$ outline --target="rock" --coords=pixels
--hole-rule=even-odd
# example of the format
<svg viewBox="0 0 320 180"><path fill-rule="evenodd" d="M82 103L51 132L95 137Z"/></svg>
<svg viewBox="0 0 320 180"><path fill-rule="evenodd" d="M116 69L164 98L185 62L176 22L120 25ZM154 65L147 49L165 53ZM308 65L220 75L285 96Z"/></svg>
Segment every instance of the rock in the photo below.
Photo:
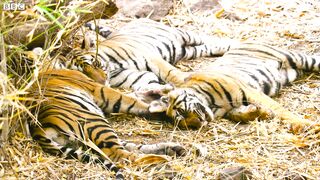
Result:
<svg viewBox="0 0 320 180"><path fill-rule="evenodd" d="M213 10L214 12L222 8L220 4L219 4L217 0L184 0L185 5L190 8L190 9L193 13L196 12L202 12L210 10Z"/></svg>
<svg viewBox="0 0 320 180"><path fill-rule="evenodd" d="M160 19L168 14L170 9L173 7L173 1L171 0L117 0L116 4L119 9L119 13L123 14L124 16L131 17L141 18L150 16L148 17L151 19L156 20L160 20Z"/></svg>
<svg viewBox="0 0 320 180"><path fill-rule="evenodd" d="M245 168L246 167L240 166L232 166L234 167L229 167L222 170L221 171L219 175L218 180L243 180L252 179L252 173Z"/></svg>

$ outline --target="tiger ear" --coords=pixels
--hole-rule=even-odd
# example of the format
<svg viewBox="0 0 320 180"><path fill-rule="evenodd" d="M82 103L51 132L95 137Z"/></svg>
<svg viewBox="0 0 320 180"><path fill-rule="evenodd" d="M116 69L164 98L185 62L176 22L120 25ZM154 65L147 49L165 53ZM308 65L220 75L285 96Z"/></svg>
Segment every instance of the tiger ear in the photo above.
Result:
<svg viewBox="0 0 320 180"><path fill-rule="evenodd" d="M83 73L87 75L88 77L92 79L96 82L101 83L99 84L105 85L105 84L107 80L107 76L103 70L99 68L94 67L91 65L84 65L83 69Z"/></svg>

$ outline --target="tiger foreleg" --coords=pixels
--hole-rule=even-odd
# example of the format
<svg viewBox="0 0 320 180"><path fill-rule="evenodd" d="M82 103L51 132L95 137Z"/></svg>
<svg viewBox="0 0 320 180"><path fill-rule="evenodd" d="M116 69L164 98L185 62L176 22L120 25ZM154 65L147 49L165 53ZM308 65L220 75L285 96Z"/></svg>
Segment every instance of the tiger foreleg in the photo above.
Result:
<svg viewBox="0 0 320 180"><path fill-rule="evenodd" d="M146 58L150 71L151 71L159 77L163 82L172 84L175 86L179 86L185 83L185 79L189 77L190 73L181 71L181 70L175 67L171 64L163 59L162 57L156 56L152 55L154 56L148 56L148 58ZM144 56L147 57L147 55Z"/></svg>
<svg viewBox="0 0 320 180"><path fill-rule="evenodd" d="M277 117L282 121L291 125L291 130L295 133L299 133L303 131L303 130L307 128L315 125L316 124L312 121L305 119L301 118L297 115L284 108L284 107L270 97L262 93L255 90L246 93L249 102L254 105L258 107L259 107L261 112L266 112L270 111L270 112L274 113L275 117Z"/></svg>
<svg viewBox="0 0 320 180"><path fill-rule="evenodd" d="M41 146L43 150L47 152L52 154L59 155L67 159L77 159L82 162L88 163L93 161L94 162L100 164L105 168L116 173L116 179L125 179L121 171L109 158L105 158L99 154L94 154L87 150L83 150L83 146L77 147L72 147L72 145L67 143L70 137L67 137L66 134L62 133L54 128L47 128L33 127L32 129L33 137ZM79 141L79 145L83 143L83 141Z"/></svg>

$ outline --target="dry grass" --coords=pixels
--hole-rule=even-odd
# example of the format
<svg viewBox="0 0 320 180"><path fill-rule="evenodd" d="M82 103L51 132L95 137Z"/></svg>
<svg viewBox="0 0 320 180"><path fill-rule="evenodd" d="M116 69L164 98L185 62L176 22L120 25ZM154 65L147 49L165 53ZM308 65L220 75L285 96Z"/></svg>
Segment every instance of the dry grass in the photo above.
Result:
<svg viewBox="0 0 320 180"><path fill-rule="evenodd" d="M131 166L125 167L126 175L132 179L162 179L174 172L174 179L217 179L220 170L227 167L241 164L251 171L254 179L283 179L287 172L302 174L309 179L320 179L320 148L319 143L305 148L299 148L299 144L292 142L294 135L289 132L287 125L283 124L278 120L264 121L255 121L245 125L237 124L224 119L211 123L206 127L198 131L181 131L167 124L149 121L131 116L122 116L109 119L121 138L128 139L138 143L145 143L165 141L179 142L190 149L189 153L184 157L175 158L167 163L151 167L143 167ZM288 49L297 50L308 53L319 53L320 45L319 37L320 33L320 2L316 0L268 1L252 1L246 0L234 1L228 0L224 7L229 12L227 17L216 18L214 12L192 13L183 2L177 1L174 10L163 21L175 26L200 32L204 32L218 36L225 36L238 39L265 42ZM6 93L0 95L1 109L9 106L12 113L1 117L2 120L8 120L11 132L9 140L2 143L0 154L0 177L6 179L106 179L110 178L110 172L104 170L98 165L92 163L86 164L81 163L76 160L66 160L43 153L39 146L30 139L26 137L19 131L15 131L23 118L19 116L20 112L25 110L16 99L9 95L13 93L23 93L19 87L8 86L6 76L1 76L1 88L7 87ZM285 89L277 101L292 111L296 112L308 119L320 122L320 73L312 73L304 79ZM198 68L205 64L211 58L205 58L198 60L180 63L179 67L186 69L191 68ZM116 17L109 22L114 25L126 21L126 19ZM195 152L198 146L205 150L202 156L197 156ZM231 20L236 17L241 20ZM2 111L2 116L7 112ZM318 138L313 140L319 142Z"/></svg>

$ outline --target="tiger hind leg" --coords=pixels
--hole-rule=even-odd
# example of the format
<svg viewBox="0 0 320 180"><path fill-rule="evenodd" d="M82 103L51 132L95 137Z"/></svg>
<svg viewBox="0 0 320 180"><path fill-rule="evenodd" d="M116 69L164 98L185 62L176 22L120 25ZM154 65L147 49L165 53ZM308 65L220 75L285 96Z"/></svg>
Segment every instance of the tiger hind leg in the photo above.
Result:
<svg viewBox="0 0 320 180"><path fill-rule="evenodd" d="M67 159L77 159L80 161L85 163L94 162L102 165L104 168L116 173L116 180L120 180L124 179L124 176L121 170L112 162L107 159L101 157L86 151L82 150L82 149L81 145L79 148L69 147L69 145L64 143L66 140L66 136L62 138L61 133L60 133L56 130L53 128L37 128L33 129L33 139L37 141L41 146L44 151L52 154L59 155Z"/></svg>

